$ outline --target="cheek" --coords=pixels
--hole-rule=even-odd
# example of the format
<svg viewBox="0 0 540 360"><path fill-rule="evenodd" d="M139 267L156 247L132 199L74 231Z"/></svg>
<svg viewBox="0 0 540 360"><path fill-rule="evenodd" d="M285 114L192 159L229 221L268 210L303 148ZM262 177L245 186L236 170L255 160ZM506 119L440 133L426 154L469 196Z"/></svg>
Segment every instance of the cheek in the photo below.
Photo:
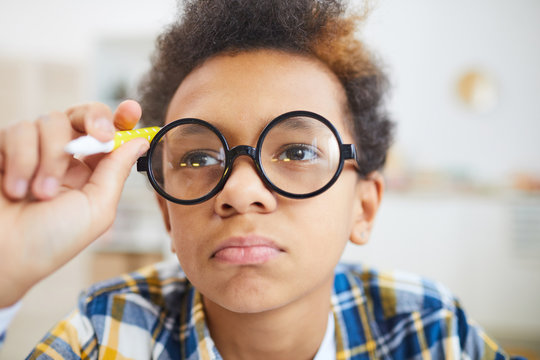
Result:
<svg viewBox="0 0 540 360"><path fill-rule="evenodd" d="M181 262L183 267L188 268L193 261L190 259L196 260L195 255L200 252L198 248L202 242L201 239L204 233L204 229L205 219L199 210L194 206L184 206L172 204L169 207L171 230L171 239L176 255Z"/></svg>
<svg viewBox="0 0 540 360"><path fill-rule="evenodd" d="M341 187L336 185L319 196L309 199L301 200L289 208L291 218L295 219L294 230L298 232L297 239L303 238L303 246L305 251L309 251L309 254L318 255L323 258L330 259L337 262L350 236L353 221L353 195L352 191L347 191L348 187Z"/></svg>
<svg viewBox="0 0 540 360"><path fill-rule="evenodd" d="M336 231L335 238L339 236L341 238L345 237L348 238L352 225L354 217L354 203L356 197L354 183L344 176L338 180L330 189L313 199L316 203L311 204L311 208L319 210L314 214L315 221L313 222L313 226L323 228L328 227L330 231Z"/></svg>

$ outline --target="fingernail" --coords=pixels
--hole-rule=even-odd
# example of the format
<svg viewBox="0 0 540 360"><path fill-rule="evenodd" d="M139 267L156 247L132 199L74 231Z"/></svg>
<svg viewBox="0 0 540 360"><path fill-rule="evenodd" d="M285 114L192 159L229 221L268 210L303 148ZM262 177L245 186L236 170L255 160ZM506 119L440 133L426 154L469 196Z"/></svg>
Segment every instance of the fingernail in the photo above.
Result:
<svg viewBox="0 0 540 360"><path fill-rule="evenodd" d="M26 195L28 186L28 182L25 180L17 180L15 183L14 190L14 194L12 194L18 198L22 198Z"/></svg>
<svg viewBox="0 0 540 360"><path fill-rule="evenodd" d="M46 177L42 182L42 191L44 195L51 197L55 196L57 192L59 184L58 183L57 179L56 179L52 177Z"/></svg>
<svg viewBox="0 0 540 360"><path fill-rule="evenodd" d="M94 121L94 124L95 128L103 132L110 133L114 133L115 129L111 121L105 118L99 118Z"/></svg>

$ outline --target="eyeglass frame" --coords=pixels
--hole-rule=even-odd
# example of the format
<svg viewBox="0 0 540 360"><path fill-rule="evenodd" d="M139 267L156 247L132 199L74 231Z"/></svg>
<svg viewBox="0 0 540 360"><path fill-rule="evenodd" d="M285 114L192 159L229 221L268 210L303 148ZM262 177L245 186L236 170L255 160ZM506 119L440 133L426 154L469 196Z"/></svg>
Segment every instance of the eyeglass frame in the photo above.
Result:
<svg viewBox="0 0 540 360"><path fill-rule="evenodd" d="M358 173L360 173L357 153L355 144L343 144L340 134L332 123L324 117L316 113L303 110L296 110L279 115L268 123L259 135L256 147L245 145L237 145L231 149L225 137L217 127L206 121L195 118L183 118L173 121L161 128L152 140L145 156L141 156L137 161L137 172L146 172L151 185L162 197L174 203L185 205L193 205L207 201L223 189L231 173L236 158L244 155L249 157L253 160L258 176L268 188L283 196L294 199L304 199L316 196L329 189L337 180L341 174L346 160L355 160L355 166ZM288 192L276 186L267 176L261 163L261 151L264 140L271 129L283 121L295 117L308 117L319 121L328 127L336 138L339 148L339 164L332 178L320 189L304 194L297 194ZM218 137L222 144L225 152L225 166L220 180L210 192L200 198L189 200L184 200L176 198L167 193L157 182L152 165L153 154L162 137L172 129L185 124L195 124L203 126L209 129Z"/></svg>

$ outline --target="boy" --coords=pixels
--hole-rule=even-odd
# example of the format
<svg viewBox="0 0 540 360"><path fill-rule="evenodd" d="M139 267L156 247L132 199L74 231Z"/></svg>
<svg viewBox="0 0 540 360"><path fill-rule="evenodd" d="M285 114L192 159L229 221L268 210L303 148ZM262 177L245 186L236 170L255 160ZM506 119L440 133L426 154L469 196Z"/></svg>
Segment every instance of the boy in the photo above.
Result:
<svg viewBox="0 0 540 360"><path fill-rule="evenodd" d="M381 107L385 78L354 35L355 17L348 17L340 1L187 1L182 19L161 36L153 67L141 87L145 124L165 125L162 138L154 141L146 157L140 160L141 170L149 172L179 264L164 263L94 286L81 297L78 309L53 329L28 358L295 359L507 358L505 354L478 328L470 324L455 298L439 285L413 276L380 273L360 267L337 264L347 240L360 245L366 243L385 187L380 174L391 139L391 124ZM28 287L100 235L112 222L121 186L132 163L149 148L142 141L132 141L109 155L95 156L80 162L61 152L76 130L108 141L114 130L111 119L117 128L132 128L142 114L137 102L124 102L113 115L99 104L72 108L65 114L56 113L2 137L4 179L5 205L15 224L31 218L37 224L19 237L44 239L42 248L32 248L44 261L33 264L35 278L11 279L17 291L2 300L3 306L16 302Z"/></svg>

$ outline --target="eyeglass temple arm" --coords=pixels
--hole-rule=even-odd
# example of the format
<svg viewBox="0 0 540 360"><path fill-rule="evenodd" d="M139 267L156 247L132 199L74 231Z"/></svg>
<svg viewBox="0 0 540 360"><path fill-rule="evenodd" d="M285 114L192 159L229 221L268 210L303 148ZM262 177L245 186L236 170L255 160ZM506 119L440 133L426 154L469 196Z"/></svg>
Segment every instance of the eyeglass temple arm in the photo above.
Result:
<svg viewBox="0 0 540 360"><path fill-rule="evenodd" d="M148 170L147 156L141 156L143 157L139 157L137 161L137 171L140 172L147 172Z"/></svg>
<svg viewBox="0 0 540 360"><path fill-rule="evenodd" d="M355 162L355 166L358 172L361 173L359 160L358 157L355 145L353 144L342 144L341 150L343 155L344 160L353 159Z"/></svg>
<svg viewBox="0 0 540 360"><path fill-rule="evenodd" d="M353 159L354 159L358 165L358 162L356 148L354 144L343 144L341 149L343 156L344 160Z"/></svg>

